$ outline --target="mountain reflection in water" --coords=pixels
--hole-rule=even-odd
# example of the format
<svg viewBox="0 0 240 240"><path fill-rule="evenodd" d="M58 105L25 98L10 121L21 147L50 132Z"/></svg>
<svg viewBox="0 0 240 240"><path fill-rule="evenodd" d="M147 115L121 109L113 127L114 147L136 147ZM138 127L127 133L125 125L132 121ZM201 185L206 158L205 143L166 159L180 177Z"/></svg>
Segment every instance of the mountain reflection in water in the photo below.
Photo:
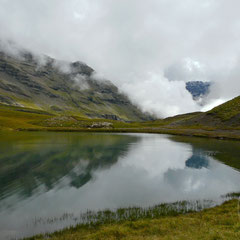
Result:
<svg viewBox="0 0 240 240"><path fill-rule="evenodd" d="M109 167L118 161L119 157L122 157L127 154L130 145L139 141L139 137L133 136L116 135L80 134L52 134L36 133L24 134L25 133L12 136L6 139L1 138L0 147L0 200L13 193L18 193L23 198L31 197L40 184L45 191L51 190L59 180L66 176L69 178L69 185L78 188L82 186L92 179L92 172L97 169L104 169Z"/></svg>
<svg viewBox="0 0 240 240"><path fill-rule="evenodd" d="M186 166L190 168L194 168L199 169L204 168L208 168L209 164L209 160L207 155L202 153L201 151L193 150L193 154L186 162Z"/></svg>
<svg viewBox="0 0 240 240"><path fill-rule="evenodd" d="M146 207L163 202L171 202L185 200L207 199L217 201L221 200L221 196L230 192L240 192L240 185L239 160L239 143L195 138L175 137L166 135L150 134L105 134L83 133L43 133L39 132L25 133L18 133L0 134L0 239L28 236L43 232L54 231L70 225L76 224L79 214L88 210L113 209L120 207L138 206ZM62 216L72 216L70 217L63 220ZM52 219L61 219L61 221L52 221Z"/></svg>

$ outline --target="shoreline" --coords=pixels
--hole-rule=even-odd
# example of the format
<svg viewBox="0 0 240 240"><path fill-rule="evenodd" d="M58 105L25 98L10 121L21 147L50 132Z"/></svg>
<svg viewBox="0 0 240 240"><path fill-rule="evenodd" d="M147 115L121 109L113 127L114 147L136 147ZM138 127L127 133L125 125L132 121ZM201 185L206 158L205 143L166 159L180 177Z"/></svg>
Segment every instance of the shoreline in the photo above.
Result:
<svg viewBox="0 0 240 240"><path fill-rule="evenodd" d="M138 218L128 218L118 221L113 221L109 218L104 219L106 221L87 224L78 224L75 226L66 227L51 233L41 234L30 237L24 238L21 240L41 240L45 239L54 240L61 240L66 239L70 240L83 239L140 239L168 239L172 237L178 237L178 239L199 239L238 239L240 236L240 218L238 206L239 206L239 193L237 196L225 201L219 205L193 211L169 211L164 214L156 214L151 216L146 213ZM110 215L111 211L106 212L106 216ZM161 204L165 207L168 205L166 204ZM239 228L239 232L235 230ZM157 229L162 231L156 231Z"/></svg>
<svg viewBox="0 0 240 240"><path fill-rule="evenodd" d="M39 132L92 132L115 133L138 133L161 134L165 134L181 136L195 137L215 139L222 140L229 140L240 141L240 130L224 130L220 129L214 130L196 129L188 128L190 129L182 128L177 129L175 128L90 128L92 129L86 128L26 128L28 129L22 128L20 128L15 130L10 130L13 131L34 132L34 131Z"/></svg>

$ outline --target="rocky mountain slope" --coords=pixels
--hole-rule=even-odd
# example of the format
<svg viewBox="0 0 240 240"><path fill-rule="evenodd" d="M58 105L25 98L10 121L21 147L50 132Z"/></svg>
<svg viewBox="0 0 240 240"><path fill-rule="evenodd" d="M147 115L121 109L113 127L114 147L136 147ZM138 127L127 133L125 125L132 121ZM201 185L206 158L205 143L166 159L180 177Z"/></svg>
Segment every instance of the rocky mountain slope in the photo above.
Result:
<svg viewBox="0 0 240 240"><path fill-rule="evenodd" d="M215 127L220 128L233 128L237 129L240 128L240 96L237 97L225 103L218 106L207 112L202 113L198 114L197 115L187 119L185 119L178 121L173 122L171 125L180 126L189 126L202 127L206 127L204 126L215 128Z"/></svg>
<svg viewBox="0 0 240 240"><path fill-rule="evenodd" d="M97 81L92 76L94 70L85 64L79 62L69 63L58 61L48 57L45 58L45 63L40 65L30 53L24 53L18 58L9 56L1 52L0 55L0 104L30 108L40 110L59 115L73 115L81 117L98 118L103 118L115 120L133 121L150 120L150 116L141 112L138 108L131 103L127 97L119 92L116 86L108 81Z"/></svg>

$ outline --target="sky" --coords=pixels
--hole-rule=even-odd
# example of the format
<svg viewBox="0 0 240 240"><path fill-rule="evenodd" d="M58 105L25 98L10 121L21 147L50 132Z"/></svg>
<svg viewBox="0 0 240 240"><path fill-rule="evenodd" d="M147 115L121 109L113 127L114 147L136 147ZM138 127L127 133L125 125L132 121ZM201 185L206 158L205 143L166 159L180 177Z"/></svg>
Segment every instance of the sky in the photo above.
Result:
<svg viewBox="0 0 240 240"><path fill-rule="evenodd" d="M132 102L136 104L145 111L149 111L159 117L164 117L194 111L207 110L214 106L239 95L240 91L240 19L239 15L240 1L236 0L138 0L44 0L0 0L0 39L5 49L12 50L6 43L15 43L18 47L27 49L38 54L46 54L57 59L72 61L80 60L95 69L97 79L106 78L119 87L120 91L128 95ZM212 81L211 91L204 101L204 106L199 105L185 88L185 81Z"/></svg>

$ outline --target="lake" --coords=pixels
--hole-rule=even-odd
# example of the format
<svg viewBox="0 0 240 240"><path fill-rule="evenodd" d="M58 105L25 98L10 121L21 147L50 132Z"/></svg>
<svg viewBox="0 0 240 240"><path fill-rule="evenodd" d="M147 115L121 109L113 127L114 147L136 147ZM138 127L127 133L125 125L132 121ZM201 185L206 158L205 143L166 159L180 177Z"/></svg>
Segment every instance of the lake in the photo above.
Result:
<svg viewBox="0 0 240 240"><path fill-rule="evenodd" d="M9 239L30 236L34 234L49 232L77 223L79 214L90 210L115 209L121 207L137 206L146 207L165 202L173 202L183 200L213 200L216 204L222 201L222 196L232 192L240 192L240 165L240 142L225 141L210 139L206 139L153 134L121 134L87 133L53 133L33 132L25 133L21 132L9 133L0 133L0 239Z"/></svg>

